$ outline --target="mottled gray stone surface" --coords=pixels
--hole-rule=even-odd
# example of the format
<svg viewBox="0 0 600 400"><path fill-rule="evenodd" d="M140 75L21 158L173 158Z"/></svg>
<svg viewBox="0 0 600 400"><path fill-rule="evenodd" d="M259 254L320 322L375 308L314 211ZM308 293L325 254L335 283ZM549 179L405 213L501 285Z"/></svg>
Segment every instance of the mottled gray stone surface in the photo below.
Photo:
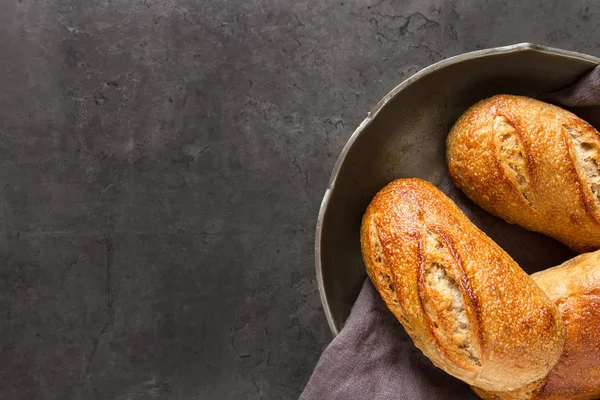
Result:
<svg viewBox="0 0 600 400"><path fill-rule="evenodd" d="M347 138L373 105L391 88L424 66L464 51L527 41L600 55L600 3L591 1L475 1L324 1L60 0L2 0L0 10L0 399L296 399L330 336L319 301L313 267L314 227L320 201L336 158Z"/></svg>

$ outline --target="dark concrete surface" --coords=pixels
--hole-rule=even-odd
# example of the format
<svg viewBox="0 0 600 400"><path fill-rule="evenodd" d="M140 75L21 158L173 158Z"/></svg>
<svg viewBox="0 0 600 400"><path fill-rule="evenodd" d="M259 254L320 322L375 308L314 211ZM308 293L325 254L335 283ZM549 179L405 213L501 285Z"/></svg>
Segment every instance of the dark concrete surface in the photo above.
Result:
<svg viewBox="0 0 600 400"><path fill-rule="evenodd" d="M373 105L391 88L426 65L464 51L528 41L600 55L600 3L591 1L462 1L324 1L61 0L1 0L0 9L0 399L297 399L330 335L317 293L313 262L314 227L320 201L334 163L347 138Z"/></svg>

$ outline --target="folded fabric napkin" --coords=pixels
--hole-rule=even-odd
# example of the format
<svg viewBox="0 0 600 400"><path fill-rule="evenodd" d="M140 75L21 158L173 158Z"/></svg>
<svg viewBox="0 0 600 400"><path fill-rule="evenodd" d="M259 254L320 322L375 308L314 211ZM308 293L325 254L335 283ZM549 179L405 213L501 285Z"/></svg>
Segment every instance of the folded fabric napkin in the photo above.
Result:
<svg viewBox="0 0 600 400"><path fill-rule="evenodd" d="M558 92L551 94L542 99L542 100L557 104L573 112L596 127L600 131L600 67L596 67L575 84Z"/></svg>
<svg viewBox="0 0 600 400"><path fill-rule="evenodd" d="M466 384L438 369L415 347L401 325L387 308L368 278L364 284L344 327L323 353L302 395L300 400L436 400L465 400L478 398ZM570 110L600 129L600 65L570 87L543 97L544 101L554 103Z"/></svg>

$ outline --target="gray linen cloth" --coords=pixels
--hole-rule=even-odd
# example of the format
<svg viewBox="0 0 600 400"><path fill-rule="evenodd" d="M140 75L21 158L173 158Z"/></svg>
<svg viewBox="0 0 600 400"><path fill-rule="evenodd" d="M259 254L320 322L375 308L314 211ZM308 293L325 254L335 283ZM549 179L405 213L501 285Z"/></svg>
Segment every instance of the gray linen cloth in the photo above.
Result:
<svg viewBox="0 0 600 400"><path fill-rule="evenodd" d="M458 399L462 400L477 399L466 384L438 369L416 348L400 324L386 307L373 285L367 278L343 329L323 353L302 395L299 400L449 400ZM600 65L570 87L543 97L542 99L562 106L577 114L600 130ZM519 248L526 236L535 234L523 230L514 235L506 234L515 228L507 224L491 233L486 230L486 226L495 225L500 221L475 207L473 212L467 212L468 216L511 254L515 260L525 265L537 263L533 268L527 268L528 273L554 264L546 260L535 261L531 259L533 252ZM449 182L442 190L457 202L464 201L464 196ZM573 255L556 243L557 248L551 256L566 259ZM533 240L543 241L547 239L531 236ZM537 257L545 257L537 253Z"/></svg>

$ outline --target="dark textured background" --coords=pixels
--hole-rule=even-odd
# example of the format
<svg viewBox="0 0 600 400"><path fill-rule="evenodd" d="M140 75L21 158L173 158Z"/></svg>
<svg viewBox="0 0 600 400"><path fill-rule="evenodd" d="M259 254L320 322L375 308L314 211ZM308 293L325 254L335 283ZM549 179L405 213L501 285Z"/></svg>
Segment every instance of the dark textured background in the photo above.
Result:
<svg viewBox="0 0 600 400"><path fill-rule="evenodd" d="M386 92L422 67L468 50L527 41L600 55L600 2L532 0L518 6L510 1L324 1L60 0L0 0L0 399L297 399L330 335L318 296L313 265L314 224L329 175L343 144L368 111Z"/></svg>

